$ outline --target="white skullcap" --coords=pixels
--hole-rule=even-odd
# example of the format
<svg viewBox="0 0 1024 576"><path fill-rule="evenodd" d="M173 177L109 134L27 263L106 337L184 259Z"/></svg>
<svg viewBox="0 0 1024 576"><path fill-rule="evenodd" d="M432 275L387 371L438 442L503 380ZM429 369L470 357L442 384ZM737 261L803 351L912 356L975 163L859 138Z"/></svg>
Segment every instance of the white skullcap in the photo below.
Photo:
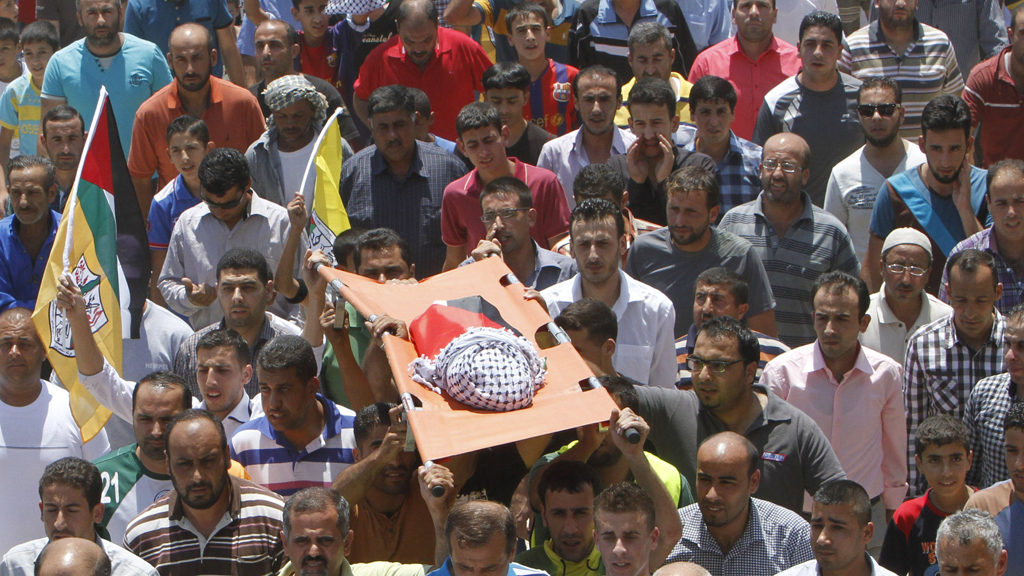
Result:
<svg viewBox="0 0 1024 576"><path fill-rule="evenodd" d="M932 249L931 242L925 234L913 228L906 227L894 229L885 239L882 249L882 254L895 246L907 244L919 246L925 250L931 259L932 253Z"/></svg>

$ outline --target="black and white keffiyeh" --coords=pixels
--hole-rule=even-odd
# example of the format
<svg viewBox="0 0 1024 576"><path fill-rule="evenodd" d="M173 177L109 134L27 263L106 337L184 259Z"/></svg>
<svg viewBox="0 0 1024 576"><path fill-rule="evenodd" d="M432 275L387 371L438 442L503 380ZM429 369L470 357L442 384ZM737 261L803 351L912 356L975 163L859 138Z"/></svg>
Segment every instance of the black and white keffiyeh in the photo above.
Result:
<svg viewBox="0 0 1024 576"><path fill-rule="evenodd" d="M445 391L456 400L472 407L493 411L510 411L530 406L536 389L542 387L546 373L545 364L529 341L507 330L487 327L473 327L452 341L433 359L422 357L415 359L410 365L413 380L438 393Z"/></svg>

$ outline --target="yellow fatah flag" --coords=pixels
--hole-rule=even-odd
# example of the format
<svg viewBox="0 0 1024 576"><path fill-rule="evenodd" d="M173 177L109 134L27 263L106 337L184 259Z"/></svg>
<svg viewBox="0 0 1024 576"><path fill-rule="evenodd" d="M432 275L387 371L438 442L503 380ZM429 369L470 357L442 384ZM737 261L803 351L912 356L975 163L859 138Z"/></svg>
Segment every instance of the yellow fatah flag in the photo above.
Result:
<svg viewBox="0 0 1024 576"><path fill-rule="evenodd" d="M309 237L309 247L313 250L321 249L326 254L333 259L333 244L337 235L351 227L346 210L341 200L339 187L342 164L342 141L337 120L342 111L339 107L328 118L315 143L314 150L306 169L303 180L303 193L310 216ZM316 169L315 185L312 190L308 190L310 171Z"/></svg>

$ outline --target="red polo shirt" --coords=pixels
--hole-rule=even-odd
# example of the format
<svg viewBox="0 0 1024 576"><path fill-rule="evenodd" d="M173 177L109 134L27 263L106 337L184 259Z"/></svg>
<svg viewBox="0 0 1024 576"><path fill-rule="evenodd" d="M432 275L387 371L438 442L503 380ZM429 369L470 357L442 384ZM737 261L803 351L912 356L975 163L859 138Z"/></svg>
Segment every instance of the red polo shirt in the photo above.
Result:
<svg viewBox="0 0 1024 576"><path fill-rule="evenodd" d="M784 80L798 73L802 66L796 47L775 37L767 50L755 60L751 60L741 48L737 39L733 36L705 50L696 57L687 80L692 83L706 75L713 75L729 80L737 92L737 104L735 110L735 118L731 126L734 133L744 139L751 139L758 115L766 94Z"/></svg>
<svg viewBox="0 0 1024 576"><path fill-rule="evenodd" d="M1002 159L1009 158L1024 160L1024 141L1019 137L1024 130L1024 99L1019 94L1007 67L1011 49L1007 47L998 54L976 65L970 74L962 95L971 110L972 123L975 128L981 123L980 142L983 152L983 166L986 167Z"/></svg>
<svg viewBox="0 0 1024 576"><path fill-rule="evenodd" d="M455 124L457 115L465 105L476 100L474 91L483 93L482 74L493 64L481 47L465 34L439 26L435 51L424 71L408 59L400 39L397 34L373 50L366 58L354 86L354 94L362 100L368 100L373 91L379 87L397 84L422 89L428 96L436 119L431 129L434 134L453 141L457 139Z"/></svg>
<svg viewBox="0 0 1024 576"><path fill-rule="evenodd" d="M482 214L479 197L484 186L475 168L463 177L449 184L444 190L441 214L441 231L444 244L451 246L467 245L467 252L477 247L479 241L486 236L487 230L480 218ZM549 248L549 239L568 232L570 214L565 193L555 174L546 169L524 163L514 158L508 158L515 163L514 177L527 184L532 193L533 207L537 212L537 219L530 231L532 237L543 248Z"/></svg>
<svg viewBox="0 0 1024 576"><path fill-rule="evenodd" d="M173 120L187 113L178 97L178 84L176 78L167 86L156 92L140 106L135 116L132 134L132 143L127 161L130 174L136 178L148 178L156 171L159 178L158 191L177 176L178 172L168 157L166 129ZM207 125L211 141L219 148L230 147L245 153L249 146L261 136L266 128L264 118L256 98L248 90L211 75L210 80L209 106L202 117Z"/></svg>

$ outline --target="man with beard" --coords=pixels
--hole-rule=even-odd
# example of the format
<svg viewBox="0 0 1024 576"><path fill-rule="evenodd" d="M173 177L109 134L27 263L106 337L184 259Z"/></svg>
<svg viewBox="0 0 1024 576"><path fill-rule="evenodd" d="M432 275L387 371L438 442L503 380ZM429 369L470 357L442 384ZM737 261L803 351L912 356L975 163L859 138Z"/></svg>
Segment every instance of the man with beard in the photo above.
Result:
<svg viewBox="0 0 1024 576"><path fill-rule="evenodd" d="M41 92L41 117L57 105L66 103L81 112L86 126L91 125L101 86L106 88L114 111L122 149L130 150L134 116L144 101L172 81L171 73L164 55L154 43L120 32L125 8L121 0L84 0L78 3L78 17L85 30L85 37L58 51L48 63Z"/></svg>
<svg viewBox="0 0 1024 576"><path fill-rule="evenodd" d="M693 306L697 275L710 268L723 267L740 275L750 289L746 319L752 330L771 335L776 335L774 312L775 301L761 258L749 242L729 232L712 227L718 216L721 196L718 181L714 173L701 166L686 166L670 175L664 185L667 201L668 226L638 237L631 247L624 270L638 280L656 288L669 297L677 311L685 311ZM683 312L677 315L674 330L676 338L686 334L692 320Z"/></svg>
<svg viewBox="0 0 1024 576"><path fill-rule="evenodd" d="M352 501L351 524L353 532L346 539L346 556L354 563L381 561L429 565L435 563L435 541L434 508L448 506L432 496L424 497L420 489L421 475L428 486L436 482L454 487L454 478L448 469L439 465L424 468L417 474L417 454L412 451L405 451L407 424L401 416L401 409L392 404L382 402L366 406L357 413L353 426L356 445L353 455L356 462L337 477L333 486L345 499Z"/></svg>
<svg viewBox="0 0 1024 576"><path fill-rule="evenodd" d="M51 210L62 213L77 174L78 167L85 145L85 127L83 118L77 110L67 105L60 105L53 108L43 117L40 128L41 132L41 142L40 154L44 151L56 168L55 179L58 189L58 197L50 203Z"/></svg>
<svg viewBox="0 0 1024 576"><path fill-rule="evenodd" d="M129 524L124 540L125 547L165 573L252 576L264 576L279 569L282 562L283 544L281 540L283 500L277 495L250 481L228 475L230 459L224 430L218 418L203 410L187 410L175 416L167 426L166 460L173 489L155 502ZM217 545L206 545L216 539Z"/></svg>
<svg viewBox="0 0 1024 576"><path fill-rule="evenodd" d="M792 348L810 343L815 339L812 317L811 292L815 280L824 273L837 270L857 275L861 270L846 228L832 216L814 204L803 187L808 181L811 152L806 141L792 132L770 136L763 149L761 168L762 191L755 200L732 209L722 220L719 229L731 232L749 241L760 256L768 275L776 303L775 313L779 339Z"/></svg>
<svg viewBox="0 0 1024 576"><path fill-rule="evenodd" d="M247 91L210 73L219 56L217 50L212 47L212 37L204 26L194 23L180 25L170 34L168 58L173 69L174 80L167 86L159 90L139 107L133 128L133 145L128 153L128 165L138 198L147 200L142 207L146 215L152 195L152 178L154 171L158 176L157 190L161 189L179 174L165 150L166 132L171 122L180 116L187 114L203 120L206 124L210 138L217 148L228 147L244 152L264 131L265 125L257 100Z"/></svg>
<svg viewBox="0 0 1024 576"><path fill-rule="evenodd" d="M968 155L973 145L970 111L965 102L956 96L944 95L929 102L922 113L922 134L919 138L919 146L926 156L926 163L890 177L878 193L871 217L865 277L871 290L877 290L880 284L881 246L893 228L912 227L925 233L932 242L932 265L926 289L930 294L938 294L946 261L957 244L991 224L992 217L985 202L987 171L970 165Z"/></svg>
<svg viewBox="0 0 1024 576"><path fill-rule="evenodd" d="M859 260L864 264L868 247L870 218L878 191L884 184L886 178L925 163L925 156L918 147L901 137L900 131L905 115L905 109L902 104L903 91L896 81L887 77L865 77L857 95L857 109L866 145L834 166L827 185L824 208L841 222L848 230Z"/></svg>
<svg viewBox="0 0 1024 576"><path fill-rule="evenodd" d="M103 517L104 505L101 500L105 484L97 467L87 461L73 457L66 457L52 463L46 467L39 482L39 506L46 537L32 540L16 546L4 554L0 567L0 574L7 576L29 576L34 574L34 566L43 548L52 542L67 538L78 538L94 542L101 547L111 560L113 576L158 576L156 570L136 556L104 538L97 531L98 519Z"/></svg>
<svg viewBox="0 0 1024 576"><path fill-rule="evenodd" d="M944 31L921 23L916 16L919 0L876 0L875 5L880 13L878 19L848 36L844 41L839 67L841 71L862 80L872 77L884 76L896 82L905 92L906 100L901 107L905 115L899 134L906 138L915 138L921 135L921 112L928 102L942 94L959 95L964 86L953 45Z"/></svg>
<svg viewBox="0 0 1024 576"><path fill-rule="evenodd" d="M582 127L550 141L542 148L537 165L555 173L564 188L570 210L576 207L573 188L574 179L582 168L591 164L605 164L612 156L625 154L636 138L630 131L617 127L613 121L622 103L621 83L613 70L599 64L582 70L571 82L576 111Z"/></svg>
<svg viewBox="0 0 1024 576"><path fill-rule="evenodd" d="M404 86L392 85L376 89L367 102L369 122L375 144L361 150L342 166L340 190L352 227L365 229L390 228L409 243L412 249L412 261L420 279L441 272L447 249L440 235L442 200L445 186L467 173L465 165L454 156L435 146L418 143L415 137L415 105Z"/></svg>
<svg viewBox="0 0 1024 576"><path fill-rule="evenodd" d="M570 232L572 249L579 271L577 275L540 292L551 316L556 317L569 305L584 298L596 298L615 311L618 322L618 338L613 363L623 375L646 385L674 388L676 377L673 328L675 324L675 310L670 300L658 290L630 277L620 269L621 259L626 251L625 225L621 209L610 201L600 199L584 200L573 210L570 221Z"/></svg>

